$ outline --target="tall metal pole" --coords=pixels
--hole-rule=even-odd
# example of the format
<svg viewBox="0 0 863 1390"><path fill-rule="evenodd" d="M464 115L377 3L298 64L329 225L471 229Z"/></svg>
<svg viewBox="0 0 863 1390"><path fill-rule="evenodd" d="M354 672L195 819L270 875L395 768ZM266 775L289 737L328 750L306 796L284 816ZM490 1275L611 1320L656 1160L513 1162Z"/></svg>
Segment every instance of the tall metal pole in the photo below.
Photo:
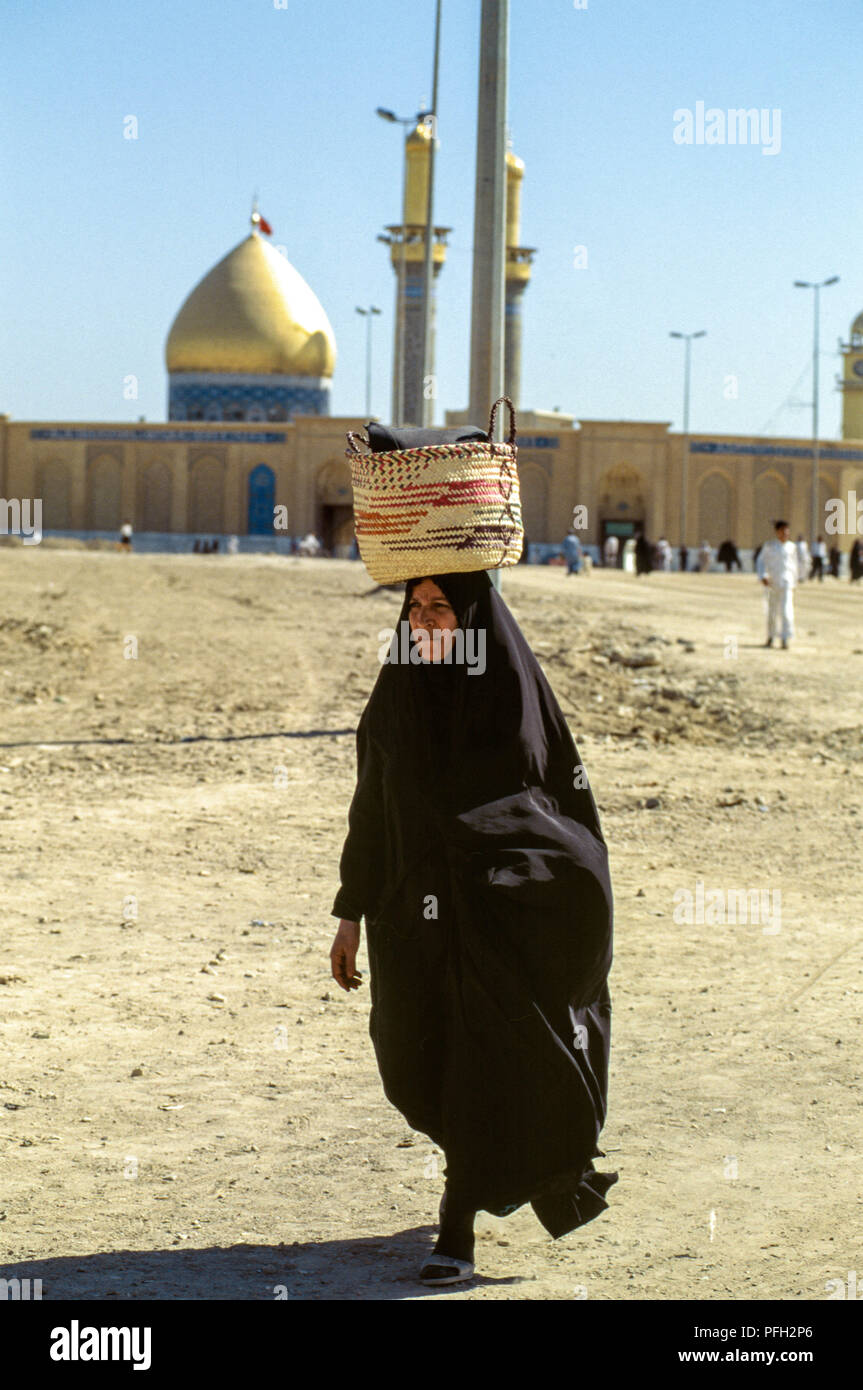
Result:
<svg viewBox="0 0 863 1390"><path fill-rule="evenodd" d="M503 393L504 347L506 211L506 132L508 33L508 0L482 0L478 105L471 336L470 417L480 424L487 416L491 403Z"/></svg>
<svg viewBox="0 0 863 1390"><path fill-rule="evenodd" d="M688 483L690 458L689 421L691 370L691 339L706 336L706 329L690 334L671 332L669 336L685 340L684 400L683 421L683 442L681 488L680 547L686 546L686 532L688 512Z"/></svg>
<svg viewBox="0 0 863 1390"><path fill-rule="evenodd" d="M819 356L820 285L816 284L814 288L813 368L813 464L811 488L811 544L814 549L818 523L819 477Z"/></svg>
<svg viewBox="0 0 863 1390"><path fill-rule="evenodd" d="M504 393L506 211L506 138L508 74L509 0L482 0L480 37L472 301L469 418L479 424L485 420L491 404ZM494 586L500 590L500 569L489 571ZM503 414L498 417L496 438L502 438Z"/></svg>
<svg viewBox="0 0 863 1390"><path fill-rule="evenodd" d="M433 252L434 248L434 190L435 156L438 116L438 85L441 15L441 0L437 0L436 7L429 153L424 257L423 294L421 312L422 374L422 426L431 426L434 414L434 401L436 394L436 381L430 381L432 357L433 320L432 303L434 276Z"/></svg>
<svg viewBox="0 0 863 1390"><path fill-rule="evenodd" d="M401 222L398 232L400 243L397 274L396 335L393 376L393 423L403 424L404 406L404 375L406 256L406 214L407 162L403 149L402 154L402 167L403 171L402 186ZM402 125L405 129L416 126L426 113L419 113L416 117L401 118L388 108L377 107L375 114L391 123ZM392 245L392 239L381 235L377 239ZM395 233L396 229L391 227L390 231Z"/></svg>
<svg viewBox="0 0 863 1390"><path fill-rule="evenodd" d="M373 317L382 314L380 309L373 305L366 308L356 306L356 312L366 318L366 416L371 419L371 374L372 352L372 327Z"/></svg>
<svg viewBox="0 0 863 1390"><path fill-rule="evenodd" d="M399 268L397 278L398 287L397 368L397 390L394 404L396 424L402 424L404 415L405 341L405 300L406 278L406 237L405 206L407 173L406 160L403 153L402 201Z"/></svg>
<svg viewBox="0 0 863 1390"><path fill-rule="evenodd" d="M811 540L814 545L818 530L820 445L819 438L819 377L820 297L821 288L837 283L840 277L832 276L821 282L812 282L794 281L795 287L810 288L814 290L813 305L814 312L813 335L813 404L812 449L813 462L811 484L810 513Z"/></svg>

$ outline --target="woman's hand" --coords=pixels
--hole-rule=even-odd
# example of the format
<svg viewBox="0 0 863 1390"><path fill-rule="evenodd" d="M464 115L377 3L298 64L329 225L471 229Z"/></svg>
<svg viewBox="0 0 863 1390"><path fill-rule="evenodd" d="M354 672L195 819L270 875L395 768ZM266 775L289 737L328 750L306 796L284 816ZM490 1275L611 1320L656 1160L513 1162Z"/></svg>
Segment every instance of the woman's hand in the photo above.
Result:
<svg viewBox="0 0 863 1390"><path fill-rule="evenodd" d="M348 991L359 988L362 982L361 977L362 972L356 970L355 965L360 936L360 926L358 922L341 919L330 953L332 976L342 989Z"/></svg>

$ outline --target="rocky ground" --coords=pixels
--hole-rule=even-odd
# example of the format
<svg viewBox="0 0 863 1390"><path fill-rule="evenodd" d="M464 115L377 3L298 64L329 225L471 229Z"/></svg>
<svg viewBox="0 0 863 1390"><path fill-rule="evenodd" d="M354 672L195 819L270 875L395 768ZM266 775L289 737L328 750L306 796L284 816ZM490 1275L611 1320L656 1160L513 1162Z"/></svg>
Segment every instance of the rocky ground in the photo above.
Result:
<svg viewBox="0 0 863 1390"><path fill-rule="evenodd" d="M480 1215L475 1283L429 1292L414 1277L433 1236L443 1157L384 1100L367 1031L368 989L347 997L329 979L330 913L354 772L354 728L377 670L378 632L396 620L399 596L376 589L359 563L256 557L145 556L44 544L0 546L0 874L4 901L0 969L0 1276L42 1278L45 1298L315 1299L818 1299L859 1266L863 1209L860 1162L863 959L860 926L863 753L863 594L846 583L805 584L797 596L798 636L789 652L763 649L764 595L751 575L567 575L559 568L521 566L504 574L504 592L565 709L602 812L616 895L613 1053L604 1167L620 1172L606 1214L553 1243L527 1208L505 1220ZM705 891L769 893L771 918L733 922L715 906L686 920L680 900L701 881Z"/></svg>

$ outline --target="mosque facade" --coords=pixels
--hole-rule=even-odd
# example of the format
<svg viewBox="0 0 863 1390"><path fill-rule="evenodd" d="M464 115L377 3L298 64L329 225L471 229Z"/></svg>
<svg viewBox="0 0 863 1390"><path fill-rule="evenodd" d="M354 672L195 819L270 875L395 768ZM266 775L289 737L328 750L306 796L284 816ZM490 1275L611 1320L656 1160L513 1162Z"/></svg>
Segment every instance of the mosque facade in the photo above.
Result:
<svg viewBox="0 0 863 1390"><path fill-rule="evenodd" d="M277 509L292 537L314 531L329 551L347 554L353 537L352 495L344 432L363 429L364 416L330 416L330 386L337 356L334 335L322 304L296 269L265 237L255 211L251 233L206 274L181 306L166 339L168 406L166 423L17 421L0 414L0 498L42 499L42 532L116 533L125 519L141 534L272 536ZM519 409L519 475L527 541L559 544L575 517L584 544L599 547L610 532L624 538L638 531L691 547L732 538L744 553L768 539L777 515L789 520L793 535L808 535L813 459L810 439L672 433L668 422L575 420L571 415ZM428 130L420 124L407 138L403 222L387 229L397 284L395 357L404 361L404 423L419 422L422 362L418 333L420 318ZM843 348L843 439L819 444L820 516L831 498L863 497L863 314L859 315ZM507 221L505 383L518 405L521 370L521 315L534 249L520 246L520 195L524 164L510 152L507 157ZM434 228L434 281L444 266L446 227ZM684 467L688 476L685 528L681 520ZM461 423L464 411L449 411L445 423Z"/></svg>
<svg viewBox="0 0 863 1390"><path fill-rule="evenodd" d="M125 518L140 532L210 535L272 535L275 507L287 508L288 532L295 537L314 530L329 550L346 555L353 535L350 469L344 455L346 429L362 429L364 418L297 414L287 423L209 422L126 424L0 421L0 497L42 498L42 531L116 533ZM580 421L577 427L536 411L520 414L519 471L525 531L528 542L559 543L572 522L574 507L585 508L581 539L588 545L600 545L609 532L625 538L641 527L652 539L664 534L674 547L680 542L680 507L685 441L664 422ZM697 435L690 436L687 545L718 544L730 536L744 552L770 538L772 518L788 518L794 535L808 535L812 464L811 443L798 439ZM822 442L819 468L821 515L830 498L863 497L863 439Z"/></svg>

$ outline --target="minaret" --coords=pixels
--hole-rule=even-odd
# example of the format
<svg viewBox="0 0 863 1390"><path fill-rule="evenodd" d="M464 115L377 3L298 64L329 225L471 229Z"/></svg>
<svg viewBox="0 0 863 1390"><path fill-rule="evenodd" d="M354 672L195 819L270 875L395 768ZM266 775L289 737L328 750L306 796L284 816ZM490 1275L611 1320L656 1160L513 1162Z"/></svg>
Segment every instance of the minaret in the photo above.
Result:
<svg viewBox="0 0 863 1390"><path fill-rule="evenodd" d="M423 421L423 376L422 303L424 288L425 229L427 210L430 142L432 137L432 117L419 121L406 138L403 219L401 224L387 227L390 236L391 258L396 277L393 388L393 424L419 425ZM433 376L435 357L435 285L446 255L446 237L451 228L434 226L431 322L431 355L428 370ZM403 372L402 401L400 406L399 376ZM428 388L434 390L434 381Z"/></svg>
<svg viewBox="0 0 863 1390"><path fill-rule="evenodd" d="M509 148L506 157L506 230L504 390L516 407L520 406L522 339L522 297L531 274L530 266L536 249L519 246L521 185L524 173L524 163Z"/></svg>
<svg viewBox="0 0 863 1390"><path fill-rule="evenodd" d="M863 439L863 312L852 323L849 343L839 345L843 358L843 373L838 384L843 393L842 430L842 439Z"/></svg>

